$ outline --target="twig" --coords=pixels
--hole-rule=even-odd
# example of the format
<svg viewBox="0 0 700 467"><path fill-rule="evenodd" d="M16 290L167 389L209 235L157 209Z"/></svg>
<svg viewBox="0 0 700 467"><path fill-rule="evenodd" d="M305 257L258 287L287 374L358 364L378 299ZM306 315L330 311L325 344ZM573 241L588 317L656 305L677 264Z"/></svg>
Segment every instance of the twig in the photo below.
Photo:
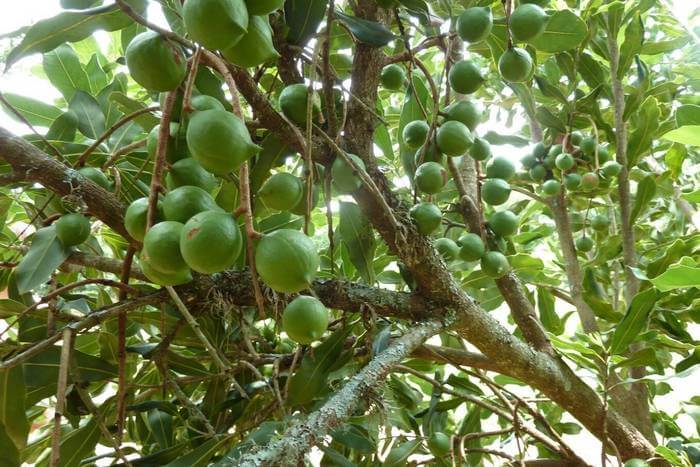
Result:
<svg viewBox="0 0 700 467"><path fill-rule="evenodd" d="M326 32L324 40L322 52L323 68L323 87L326 107L328 115L328 131L330 136L334 138L338 137L338 130L337 121L335 113L335 101L333 93L333 86L334 80L331 75L330 52L332 25L334 20L335 0L329 0L326 22Z"/></svg>
<svg viewBox="0 0 700 467"><path fill-rule="evenodd" d="M219 368L222 373L228 376L232 384L244 399L248 398L246 391L242 388L230 372L232 365L227 360L225 356L220 354L216 348L203 333L199 324L189 311L187 307L182 301L173 287L167 286L165 288L178 309L192 329L194 333L207 350L210 355Z"/></svg>
<svg viewBox="0 0 700 467"><path fill-rule="evenodd" d="M73 331L69 328L63 329L63 344L61 352L57 385L56 402L54 413L54 420L51 449L50 466L55 467L59 465L60 459L61 429L61 422L66 406L66 392L71 352L73 344Z"/></svg>
<svg viewBox="0 0 700 467"><path fill-rule="evenodd" d="M36 129L21 113L21 112L6 99L2 92L0 92L0 101L23 123L45 144L52 150L59 160L66 163L66 160L59 150L54 146L40 133Z"/></svg>
<svg viewBox="0 0 700 467"><path fill-rule="evenodd" d="M191 103L194 85L202 53L202 47L196 47L194 54L190 60L188 74L184 89L183 102L182 107L183 111L189 113L193 111Z"/></svg>
<svg viewBox="0 0 700 467"><path fill-rule="evenodd" d="M74 165L74 167L80 167L84 166L87 159L94 151L97 147L105 141L117 130L134 119L144 114L158 110L159 106L152 106L135 111L123 117L108 129L84 151Z"/></svg>
<svg viewBox="0 0 700 467"><path fill-rule="evenodd" d="M360 179L362 183L369 193L373 196L384 212L387 219L395 231L400 232L401 227L392 210L387 203L385 199L374 182L364 170L343 150L336 144L334 140L315 124L314 126L317 131L329 145L336 154L343 158L346 163L350 166L353 171Z"/></svg>
<svg viewBox="0 0 700 467"><path fill-rule="evenodd" d="M149 230L156 222L158 197L162 187L162 179L166 161L167 152L170 136L170 127L171 115L177 95L177 91L172 91L168 93L163 106L158 135L158 140L148 200L147 223L146 230Z"/></svg>
<svg viewBox="0 0 700 467"><path fill-rule="evenodd" d="M119 446L121 444L124 426L126 401L126 317L126 313L122 312L118 314L118 387L117 412L117 439ZM130 246L127 251L123 265L120 280L123 285L128 287L135 250L134 246ZM119 300L123 302L128 296L122 288L119 294Z"/></svg>
<svg viewBox="0 0 700 467"><path fill-rule="evenodd" d="M145 147L147 143L147 139L146 138L133 142L120 148L113 153L109 160L105 162L102 166L102 170L105 170L115 164L117 159L123 155L128 154L133 151L140 148Z"/></svg>
<svg viewBox="0 0 700 467"><path fill-rule="evenodd" d="M123 311L128 311L140 308L147 305L152 305L163 301L165 298L162 293L156 293L139 297L126 302L120 302L92 313L80 321L74 322L67 325L51 337L39 342L28 348L23 352L8 359L0 362L0 370L8 369L23 363L35 356L41 353L63 338L63 334L65 330L70 329L76 334L86 329L88 329L108 318L114 316Z"/></svg>

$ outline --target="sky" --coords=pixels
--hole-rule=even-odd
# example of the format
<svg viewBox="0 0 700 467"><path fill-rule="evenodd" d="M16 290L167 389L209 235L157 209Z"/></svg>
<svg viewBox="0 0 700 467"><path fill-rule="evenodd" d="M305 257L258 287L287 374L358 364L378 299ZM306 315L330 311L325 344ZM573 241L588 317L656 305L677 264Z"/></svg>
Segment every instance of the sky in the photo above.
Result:
<svg viewBox="0 0 700 467"><path fill-rule="evenodd" d="M0 72L0 91L25 95L43 101L51 103L60 96L59 92L44 80L32 75L31 70L41 64L41 55L34 55L21 60L5 73ZM58 0L22 0L13 2L12 8L4 8L0 17L0 36L37 21L54 15L62 11ZM696 388L683 379L676 382L670 382L676 390L667 396L657 398L656 402L659 408L673 413L679 409L679 402L697 394ZM573 437L566 436L568 442L575 441L577 447L593 462L597 462L599 450L597 441L588 435ZM672 0L675 16L682 21L687 20L698 5L694 0ZM23 134L28 131L22 124L12 119L0 110L0 126L19 134ZM156 3L151 1L148 18L157 22L162 16ZM688 416L681 416L678 421L686 432L694 432L694 425ZM484 123L484 129L502 129L502 125L497 120ZM100 32L97 36L99 42ZM699 26L697 24L687 26Z"/></svg>

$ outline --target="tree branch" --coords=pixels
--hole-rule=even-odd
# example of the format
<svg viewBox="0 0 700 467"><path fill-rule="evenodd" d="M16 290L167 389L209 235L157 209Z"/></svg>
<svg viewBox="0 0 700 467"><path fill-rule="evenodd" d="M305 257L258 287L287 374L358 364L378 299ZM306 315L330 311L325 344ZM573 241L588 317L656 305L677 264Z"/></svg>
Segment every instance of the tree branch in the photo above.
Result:
<svg viewBox="0 0 700 467"><path fill-rule="evenodd" d="M0 126L0 157L10 164L15 172L23 174L26 181L38 183L61 196L72 195L78 195L86 203L89 212L99 218L110 227L129 241L134 241L123 226L123 216L124 208L118 200L110 193L62 163L52 158L36 147L19 137L15 136Z"/></svg>
<svg viewBox="0 0 700 467"><path fill-rule="evenodd" d="M433 321L416 327L394 342L376 357L356 375L340 390L333 395L321 408L287 430L281 438L274 441L254 452L244 456L234 464L244 466L296 466L311 447L320 441L333 429L342 423L377 385L381 384L394 366L399 363L428 338L445 328L443 323ZM223 465L235 465L224 461Z"/></svg>

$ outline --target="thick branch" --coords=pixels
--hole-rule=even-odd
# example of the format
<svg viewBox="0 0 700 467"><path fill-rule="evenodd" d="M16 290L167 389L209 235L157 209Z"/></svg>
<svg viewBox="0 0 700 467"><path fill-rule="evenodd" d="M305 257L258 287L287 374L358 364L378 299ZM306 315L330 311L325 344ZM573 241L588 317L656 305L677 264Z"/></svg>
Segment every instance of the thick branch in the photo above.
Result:
<svg viewBox="0 0 700 467"><path fill-rule="evenodd" d="M38 183L61 196L72 195L78 195L86 203L89 212L99 218L115 231L131 241L131 238L125 229L123 223L124 206L110 193L81 175L76 171L50 157L41 150L19 137L15 136L5 129L0 127L0 156L11 165L15 173L23 174L25 180Z"/></svg>
<svg viewBox="0 0 700 467"><path fill-rule="evenodd" d="M596 332L598 328L594 313L590 306L585 301L583 297L583 278L574 243L570 220L565 205L565 200L563 193L556 197L552 197L549 206L553 216L558 235L560 247L564 258L564 266L569 285L569 292L572 300L576 308L584 331L588 333Z"/></svg>
<svg viewBox="0 0 700 467"><path fill-rule="evenodd" d="M373 132L372 117L352 101L348 107L348 124L345 129L345 141L350 150L364 159L370 175L385 196L386 201L404 221L402 226L406 235L394 229L381 208L370 193L362 189L355 193L356 199L392 252L398 255L416 281L418 291L431 300L459 313L459 332L499 366L511 369L512 375L533 386L566 409L596 435L603 437L600 420L606 415L602 402L596 392L580 380L560 359L536 350L513 336L490 315L480 308L464 292L447 269L428 240L419 234L407 219L405 208L400 206L385 177L376 167L376 163L372 157ZM366 102L375 103L377 82L383 61L378 50L358 43L354 61L352 79L353 93ZM625 458L651 456L654 448L626 421L611 410L608 414L608 434ZM376 14L372 14L372 2L360 2L367 10L360 8L356 13L366 19L377 20Z"/></svg>
<svg viewBox="0 0 700 467"><path fill-rule="evenodd" d="M341 390L337 392L317 411L313 413L305 420L288 429L281 438L254 452L241 458L235 465L245 466L296 466L311 447L324 439L327 434L346 420L361 403L365 401L365 396L375 390L378 385L382 383L394 365L398 364L429 337L439 332L444 328L444 324L437 322L429 322L415 328L394 342L389 347L376 357L346 384ZM223 463L222 465L234 465L234 464Z"/></svg>
<svg viewBox="0 0 700 467"><path fill-rule="evenodd" d="M621 81L618 77L619 59L619 51L615 35L608 34L607 38L610 57L610 67L613 96L613 103L616 143L616 155L617 161L621 166L621 170L618 176L618 191L620 207L622 246L626 280L625 287L625 295L628 305L639 289L639 281L631 269L637 267L637 257L635 247L634 227L631 221L631 203L628 162L627 157L627 128L623 117L625 108L624 92Z"/></svg>

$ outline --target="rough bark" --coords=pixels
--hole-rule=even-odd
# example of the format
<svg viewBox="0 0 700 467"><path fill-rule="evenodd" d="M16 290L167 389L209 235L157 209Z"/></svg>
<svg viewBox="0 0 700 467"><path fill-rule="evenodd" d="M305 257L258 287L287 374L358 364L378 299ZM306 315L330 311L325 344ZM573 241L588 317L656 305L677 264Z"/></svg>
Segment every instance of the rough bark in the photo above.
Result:
<svg viewBox="0 0 700 467"><path fill-rule="evenodd" d="M564 267L569 286L569 291L571 298L579 316L583 330L587 333L596 332L598 328L594 312L591 308L585 301L583 297L583 278L574 243L570 220L566 208L563 192L557 197L552 197L549 206L554 219L560 246L564 261Z"/></svg>
<svg viewBox="0 0 700 467"><path fill-rule="evenodd" d="M607 38L610 57L610 67L613 96L613 103L616 143L616 158L622 169L618 175L618 192L620 208L622 246L626 280L625 287L625 296L628 304L639 289L639 281L631 269L637 267L637 257L636 253L634 227L631 221L631 201L627 152L627 128L623 118L625 109L624 92L621 81L618 77L619 59L619 51L615 36L608 34Z"/></svg>
<svg viewBox="0 0 700 467"><path fill-rule="evenodd" d="M123 216L124 208L112 194L81 175L77 171L50 157L38 148L21 138L15 136L5 129L0 127L0 156L11 165L15 174L23 176L24 180L38 183L57 194L63 196L69 195L78 196L86 203L89 212L100 219L115 231L128 240L133 241L123 225Z"/></svg>
<svg viewBox="0 0 700 467"><path fill-rule="evenodd" d="M296 424L290 428L278 439L236 461L224 461L219 465L260 466L295 466L299 464L308 450L321 440L333 429L341 425L366 398L386 377L394 365L399 363L431 336L439 332L444 328L444 324L439 322L429 322L416 327L394 342L377 356L345 385L342 389L337 392L318 410L309 415L305 420Z"/></svg>
<svg viewBox="0 0 700 467"><path fill-rule="evenodd" d="M638 291L640 282L632 270L637 267L637 257L634 227L631 217L632 204L630 190L628 156L627 158L628 138L627 127L624 119L625 99L622 81L618 76L619 66L619 52L616 35L608 34L607 39L608 49L610 56L610 66L613 100L616 145L616 158L621 167L618 177L618 191L621 225L620 235L622 239L623 261L625 268L625 302L629 304ZM632 423L640 429L648 439L654 442L655 438L648 400L648 391L644 382L631 384L627 401L618 401L624 403L627 408L625 412ZM642 378L645 374L645 367L630 368L631 375L636 378Z"/></svg>
<svg viewBox="0 0 700 467"><path fill-rule="evenodd" d="M418 291L428 298L458 313L460 333L502 368L512 367L514 376L527 382L561 405L599 437L603 436L602 422L605 412L602 402L596 393L576 376L560 359L534 349L513 336L491 316L478 307L453 278L427 239L420 235L406 218L405 207L400 206L387 181L370 158L373 138L373 118L360 106L350 101L348 112L354 123L346 127L345 142L357 154L365 160L370 175L383 193L389 205L396 210L397 218L403 219L403 232L397 232L371 193L362 188L355 193L355 198L389 247L401 259L416 281ZM372 103L376 98L376 87L382 63L380 51L358 43L355 56L352 78L353 93ZM639 432L614 411L607 411L607 432L625 458L651 456L654 449ZM363 17L376 21L371 9Z"/></svg>

